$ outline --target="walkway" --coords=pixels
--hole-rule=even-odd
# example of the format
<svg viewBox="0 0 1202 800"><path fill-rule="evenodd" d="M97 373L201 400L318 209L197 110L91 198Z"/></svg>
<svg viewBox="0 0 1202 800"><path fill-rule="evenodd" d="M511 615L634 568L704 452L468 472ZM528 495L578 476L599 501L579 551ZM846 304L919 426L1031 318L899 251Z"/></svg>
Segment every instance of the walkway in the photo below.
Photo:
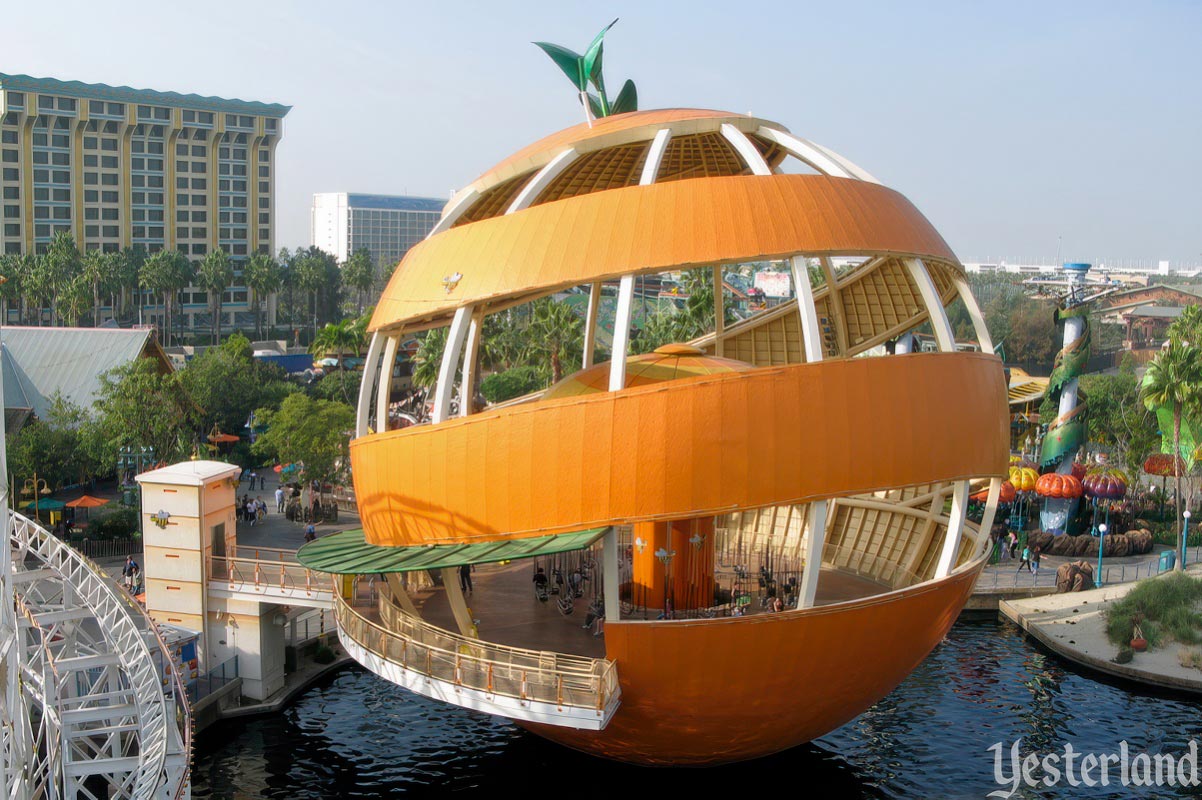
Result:
<svg viewBox="0 0 1202 800"><path fill-rule="evenodd" d="M1202 670L1180 666L1177 655L1182 645L1171 643L1149 652L1135 654L1133 660L1126 664L1113 663L1118 649L1105 636L1105 610L1110 604L1126 595L1137 583L1131 582L1083 592L1061 594L1021 600L1002 601L999 605L1000 614L1024 629L1028 634L1060 656L1087 668L1116 677L1158 687L1202 695ZM1202 564L1186 570L1194 577L1202 577Z"/></svg>

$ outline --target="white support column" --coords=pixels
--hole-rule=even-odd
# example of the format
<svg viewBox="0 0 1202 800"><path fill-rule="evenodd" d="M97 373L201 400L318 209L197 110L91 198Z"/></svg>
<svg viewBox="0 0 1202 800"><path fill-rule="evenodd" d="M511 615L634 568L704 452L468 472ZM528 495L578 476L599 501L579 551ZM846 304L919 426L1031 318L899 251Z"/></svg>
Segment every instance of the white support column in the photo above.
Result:
<svg viewBox="0 0 1202 800"><path fill-rule="evenodd" d="M377 411L376 416L378 432L386 432L388 428L388 409L391 392L392 375L395 364L396 356L400 340L400 333L389 335L385 343L384 352L380 369L380 377L377 389Z"/></svg>
<svg viewBox="0 0 1202 800"><path fill-rule="evenodd" d="M372 392L381 373L380 363L383 335L378 332L372 335L367 352L357 405L356 430L357 438L368 434ZM384 427L377 422L377 429Z"/></svg>
<svg viewBox="0 0 1202 800"><path fill-rule="evenodd" d="M806 542L804 564L801 584L797 604L798 609L811 608L815 604L825 540L828 510L828 500L814 501L809 505L808 534Z"/></svg>
<svg viewBox="0 0 1202 800"><path fill-rule="evenodd" d="M474 385L478 371L478 360L484 316L483 308L472 314L467 335L463 368L463 375L459 397L459 416L464 417L469 416L473 406L475 394Z"/></svg>
<svg viewBox="0 0 1202 800"><path fill-rule="evenodd" d="M616 526L610 526L605 532L603 540L603 590L605 598L605 618L607 622L620 620L620 604L619 600L620 582L620 557L617 530Z"/></svg>
<svg viewBox="0 0 1202 800"><path fill-rule="evenodd" d="M480 196L478 191L474 189L467 189L456 194L452 199L448 207L444 209L443 215L426 238L429 238L452 227L458 220L474 203Z"/></svg>
<svg viewBox="0 0 1202 800"><path fill-rule="evenodd" d="M723 340L724 326L724 312L723 267L719 265L714 265L713 271L714 312L715 316L715 355L719 357L724 356L724 344Z"/></svg>
<svg viewBox="0 0 1202 800"><path fill-rule="evenodd" d="M743 132L730 123L722 123L720 130L722 135L733 147L747 166L751 169L754 175L771 175L772 171L759 151Z"/></svg>
<svg viewBox="0 0 1202 800"><path fill-rule="evenodd" d="M792 155L824 175L845 178L854 178L852 173L807 140L802 139L781 131L766 127L762 127L757 131L760 136L779 145Z"/></svg>
<svg viewBox="0 0 1202 800"><path fill-rule="evenodd" d="M966 513L969 487L967 481L957 481L953 486L952 501L948 526L934 577L938 579L946 577L950 572L955 562Z"/></svg>
<svg viewBox="0 0 1202 800"><path fill-rule="evenodd" d="M913 352L914 337L912 332L907 332L900 335L896 342L894 355L908 354Z"/></svg>
<svg viewBox="0 0 1202 800"><path fill-rule="evenodd" d="M982 352L994 354L994 345L983 316L967 282L961 275L955 279L955 287L969 314Z"/></svg>
<svg viewBox="0 0 1202 800"><path fill-rule="evenodd" d="M928 312L935 337L941 352L953 352L955 348L954 336L943 304L924 264L918 259L906 259L905 263L921 295Z"/></svg>
<svg viewBox="0 0 1202 800"><path fill-rule="evenodd" d="M991 478L989 491L984 512L976 541L976 550L974 557L979 554L982 545L989 540L989 534L995 518L1002 482L1002 478Z"/></svg>
<svg viewBox="0 0 1202 800"><path fill-rule="evenodd" d="M628 274L621 277L616 312L615 316L609 386L609 391L618 391L625 387L626 360L630 341L630 330L633 307L634 275Z"/></svg>
<svg viewBox="0 0 1202 800"><path fill-rule="evenodd" d="M574 149L570 148L559 154L542 168L534 177L530 179L514 199L508 208L506 214L511 214L529 207L556 177L577 158L578 154Z"/></svg>
<svg viewBox="0 0 1202 800"><path fill-rule="evenodd" d="M811 363L823 360L824 351L813 293L809 278L808 265L805 258L801 256L794 256L790 261L797 305L801 320L802 342L807 362Z"/></svg>
<svg viewBox="0 0 1202 800"><path fill-rule="evenodd" d="M649 149L640 178L640 185L649 185L655 182L668 144L671 137L671 131L667 129L661 129L656 134Z"/></svg>
<svg viewBox="0 0 1202 800"><path fill-rule="evenodd" d="M449 413L451 394L457 369L473 310L473 306L465 306L457 309L450 326L438 376L431 418L432 423L437 424L447 419Z"/></svg>
<svg viewBox="0 0 1202 800"><path fill-rule="evenodd" d="M596 340L597 324L602 296L602 285L599 281L591 284L583 338L583 359L582 368L586 369L593 366L594 360Z"/></svg>

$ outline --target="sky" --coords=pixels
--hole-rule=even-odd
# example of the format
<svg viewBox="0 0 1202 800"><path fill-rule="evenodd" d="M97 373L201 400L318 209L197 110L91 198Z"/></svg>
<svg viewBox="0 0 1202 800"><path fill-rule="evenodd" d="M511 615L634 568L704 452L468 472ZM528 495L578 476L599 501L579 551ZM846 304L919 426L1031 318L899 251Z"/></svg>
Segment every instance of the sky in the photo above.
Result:
<svg viewBox="0 0 1202 800"><path fill-rule="evenodd" d="M34 3L3 0L5 46L0 52L0 71L291 104L277 156L277 247L308 246L312 193L344 191L447 197L514 150L583 118L570 83L531 41L550 41L581 51L606 22L621 18L605 39L605 77L613 93L628 76L638 85L640 108L699 107L746 113L773 120L848 157L915 202L963 260L1025 259L1202 264L1202 2L923 2L754 2L569 1L285 2L281 0L181 3L131 1Z"/></svg>

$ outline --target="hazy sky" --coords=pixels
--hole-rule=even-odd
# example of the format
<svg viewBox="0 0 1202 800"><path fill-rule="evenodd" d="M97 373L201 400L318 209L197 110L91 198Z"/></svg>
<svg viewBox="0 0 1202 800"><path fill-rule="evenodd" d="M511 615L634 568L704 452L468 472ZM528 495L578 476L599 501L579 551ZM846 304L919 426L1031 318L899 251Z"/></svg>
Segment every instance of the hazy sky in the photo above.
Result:
<svg viewBox="0 0 1202 800"><path fill-rule="evenodd" d="M614 92L628 76L638 83L641 109L687 106L749 112L778 122L849 157L916 202L964 260L989 256L1054 256L1061 236L1064 257L1202 262L1202 2L837 2L523 2L358 2L125 2L2 2L5 44L0 53L0 71L291 104L279 153L277 246L308 245L311 193L343 190L445 197L515 149L582 118L570 84L530 41L547 40L581 50L605 22L621 17L606 42L606 79Z"/></svg>

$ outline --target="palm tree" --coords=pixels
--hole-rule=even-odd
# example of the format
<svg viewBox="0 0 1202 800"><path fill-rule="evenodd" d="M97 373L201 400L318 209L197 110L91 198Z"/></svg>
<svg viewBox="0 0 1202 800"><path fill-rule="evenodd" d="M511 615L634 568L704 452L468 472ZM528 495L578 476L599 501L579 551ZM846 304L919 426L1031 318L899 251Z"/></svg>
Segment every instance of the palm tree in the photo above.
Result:
<svg viewBox="0 0 1202 800"><path fill-rule="evenodd" d="M170 328L171 314L174 296L181 290L189 285L193 277L193 266L185 256L176 250L162 250L148 257L143 264L140 275L140 282L143 287L152 291L159 292L163 295L164 314L163 323L163 341L165 346L170 344Z"/></svg>
<svg viewBox="0 0 1202 800"><path fill-rule="evenodd" d="M1181 424L1183 413L1198 408L1202 401L1202 348L1171 339L1168 348L1160 353L1149 365L1144 377L1141 393L1146 407L1152 411L1161 406L1167 406L1171 411L1173 418L1173 455L1180 458ZM1176 513L1178 529L1178 549L1182 548L1181 508L1182 494L1180 470L1176 470Z"/></svg>
<svg viewBox="0 0 1202 800"><path fill-rule="evenodd" d="M243 275L245 283L252 291L254 308L256 315L256 326L258 339L263 337L262 322L262 304L269 295L279 290L282 282L282 268L268 253L256 253L249 260L244 268Z"/></svg>
<svg viewBox="0 0 1202 800"><path fill-rule="evenodd" d="M142 267L147 257L147 253L142 245L138 244L123 250L118 265L117 291L119 302L124 312L126 292L130 298L137 294L138 302L138 315L140 323L143 304L140 277Z"/></svg>
<svg viewBox="0 0 1202 800"><path fill-rule="evenodd" d="M45 254L28 253L22 257L21 268L23 276L24 297L26 317L35 318L38 326L42 326L42 312L51 293L49 271L44 267Z"/></svg>
<svg viewBox="0 0 1202 800"><path fill-rule="evenodd" d="M317 331L317 295L326 283L325 265L321 257L308 252L294 257L289 265L296 284L301 290L310 294L310 298L314 335Z"/></svg>
<svg viewBox="0 0 1202 800"><path fill-rule="evenodd" d="M448 335L448 328L440 328L427 331L421 338L418 349L414 357L414 367L412 375L412 381L415 386L422 388L432 387L437 382ZM385 374L391 374L390 367Z"/></svg>
<svg viewBox="0 0 1202 800"><path fill-rule="evenodd" d="M4 324L8 323L10 305L15 301L19 304L22 295L24 279L24 272L22 268L22 257L18 255L5 255L0 258L0 298L3 302L3 316L1 320Z"/></svg>
<svg viewBox="0 0 1202 800"><path fill-rule="evenodd" d="M318 332L308 351L316 356L336 355L338 360L339 380L345 400L350 403L344 376L345 368L345 354L349 351L353 351L357 357L361 351L364 334L357 321L348 319L335 323L328 323Z"/></svg>
<svg viewBox="0 0 1202 800"><path fill-rule="evenodd" d="M364 296L371 288L375 279L375 266L372 260L370 252L365 248L360 248L355 250L342 266L341 275L342 282L347 286L357 290L357 310L362 313L364 303Z"/></svg>
<svg viewBox="0 0 1202 800"><path fill-rule="evenodd" d="M557 383L563 376L563 360L574 359L578 361L582 353L583 341L583 322L568 303L560 303L549 297L537 300L532 305L533 314L530 330L535 346L548 358L552 383Z"/></svg>
<svg viewBox="0 0 1202 800"><path fill-rule="evenodd" d="M53 324L61 321L59 313L59 298L69 287L81 270L81 257L73 237L69 232L61 231L54 235L42 260L42 268L45 273L45 287L49 293Z"/></svg>
<svg viewBox="0 0 1202 800"><path fill-rule="evenodd" d="M83 258L82 273L92 292L93 325L101 324L100 315L101 302L100 298L102 290L110 289L116 285L119 279L120 259L120 254L114 253L106 253L99 250L89 250ZM115 318L117 309L114 304L112 311Z"/></svg>
<svg viewBox="0 0 1202 800"><path fill-rule="evenodd" d="M209 305L212 316L213 345L219 344L221 331L221 318L224 292L234 280L234 271L226 252L219 248L209 252L202 261L197 271L197 278L201 287L207 290L209 297Z"/></svg>
<svg viewBox="0 0 1202 800"><path fill-rule="evenodd" d="M81 272L73 277L66 285L57 297L57 306L69 326L77 326L79 319L88 308L92 298L92 286L87 275Z"/></svg>

